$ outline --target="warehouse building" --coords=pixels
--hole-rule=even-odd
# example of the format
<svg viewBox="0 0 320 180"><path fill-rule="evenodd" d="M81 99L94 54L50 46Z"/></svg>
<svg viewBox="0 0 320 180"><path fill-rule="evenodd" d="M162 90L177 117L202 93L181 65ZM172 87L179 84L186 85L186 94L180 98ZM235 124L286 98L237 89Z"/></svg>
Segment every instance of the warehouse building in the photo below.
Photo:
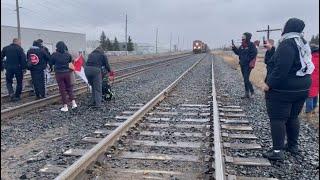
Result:
<svg viewBox="0 0 320 180"><path fill-rule="evenodd" d="M68 47L69 52L73 55L77 55L80 52L85 52L86 48L86 35L81 33L67 32L47 30L30 28L23 28L22 26L21 31L21 35L22 47L27 53L27 50L31 47L34 40L41 39L45 42L42 43L48 48L50 52L54 52L55 50L55 46L58 41L64 41ZM17 28L12 26L6 26L2 25L1 28L1 49L5 46L6 46L12 43L13 38L17 38Z"/></svg>

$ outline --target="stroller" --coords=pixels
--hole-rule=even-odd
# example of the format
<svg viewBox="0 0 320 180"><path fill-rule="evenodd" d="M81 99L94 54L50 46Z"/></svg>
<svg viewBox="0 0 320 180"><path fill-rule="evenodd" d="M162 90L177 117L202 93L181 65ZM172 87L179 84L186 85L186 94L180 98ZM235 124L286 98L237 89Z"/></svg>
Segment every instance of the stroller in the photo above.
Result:
<svg viewBox="0 0 320 180"><path fill-rule="evenodd" d="M102 70L102 94L103 100L107 101L111 101L114 96L114 94L109 83L109 79L113 81L114 77L114 72L112 71L109 73L107 73L107 71L104 67Z"/></svg>

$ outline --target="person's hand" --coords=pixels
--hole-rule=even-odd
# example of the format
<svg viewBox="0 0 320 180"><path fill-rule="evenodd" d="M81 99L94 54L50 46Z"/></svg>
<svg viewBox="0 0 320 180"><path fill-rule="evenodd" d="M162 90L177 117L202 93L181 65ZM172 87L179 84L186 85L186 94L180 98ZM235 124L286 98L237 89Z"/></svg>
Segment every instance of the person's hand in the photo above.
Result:
<svg viewBox="0 0 320 180"><path fill-rule="evenodd" d="M73 63L69 63L69 69L74 70L75 69Z"/></svg>
<svg viewBox="0 0 320 180"><path fill-rule="evenodd" d="M269 91L269 86L265 83L263 83L262 88L265 92L268 91Z"/></svg>

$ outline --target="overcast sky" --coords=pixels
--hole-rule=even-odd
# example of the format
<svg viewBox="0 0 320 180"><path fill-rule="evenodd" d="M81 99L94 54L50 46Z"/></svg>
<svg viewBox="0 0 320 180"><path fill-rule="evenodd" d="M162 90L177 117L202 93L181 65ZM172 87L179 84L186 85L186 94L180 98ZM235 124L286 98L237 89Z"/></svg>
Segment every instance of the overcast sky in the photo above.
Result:
<svg viewBox="0 0 320 180"><path fill-rule="evenodd" d="M282 28L285 22L291 17L296 17L304 20L306 25L305 32L306 39L310 39L311 35L319 33L319 0L19 0L20 4L21 26L25 27L86 33L87 39L98 39L102 31L105 31L106 35L112 39L117 36L120 41L124 41L125 27L125 13L128 13L128 33L132 38L134 42L155 43L156 28L158 28L159 34L159 42L161 46L169 46L170 38L170 33L172 33L172 44L177 44L179 35L179 44L185 48L191 49L191 44L193 40L198 39L204 41L211 47L219 47L223 45L229 45L231 39L240 39L242 33L247 31L253 33L253 40L259 39L262 40L262 36L266 33L257 33L256 30L265 29L269 23L271 28ZM15 0L1 0L1 25L7 25L16 26L15 4ZM280 36L280 32L271 32L271 38L278 39Z"/></svg>

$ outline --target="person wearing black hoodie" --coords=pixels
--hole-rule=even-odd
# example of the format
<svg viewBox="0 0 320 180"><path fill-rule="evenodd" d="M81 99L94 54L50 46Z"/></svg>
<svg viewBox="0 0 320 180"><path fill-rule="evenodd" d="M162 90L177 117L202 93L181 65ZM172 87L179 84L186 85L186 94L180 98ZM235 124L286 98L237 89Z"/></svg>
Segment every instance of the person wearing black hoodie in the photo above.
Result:
<svg viewBox="0 0 320 180"><path fill-rule="evenodd" d="M265 54L264 63L266 64L267 70L267 76L271 71L270 69L273 65L272 59L271 59L274 53L275 53L274 40L270 39L268 39L264 45L264 46L267 50ZM266 79L265 80L266 82Z"/></svg>
<svg viewBox="0 0 320 180"><path fill-rule="evenodd" d="M101 105L102 97L102 69L103 67L106 71L107 72L111 72L110 66L109 65L108 60L101 47L99 47L89 54L88 59L86 63L85 70L85 74L88 80L88 81L92 88L92 91L91 106L98 107Z"/></svg>
<svg viewBox="0 0 320 180"><path fill-rule="evenodd" d="M55 76L59 87L59 91L62 99L63 105L63 106L60 110L64 112L68 112L68 103L71 102L72 104L72 109L77 108L77 105L74 98L73 89L73 84L71 79L72 67L73 66L70 66L72 62L72 56L66 51L67 47L63 41L59 41L56 45L56 52L53 53L51 59L51 65L54 66ZM67 96L68 94L69 98L68 100Z"/></svg>
<svg viewBox="0 0 320 180"><path fill-rule="evenodd" d="M50 56L46 53L44 49L41 48L41 43L37 41L34 41L32 47L28 50L27 55L27 64L28 68L30 71L32 80L32 84L33 84L36 96L36 100L37 99L45 98L45 75L44 71L46 68L50 60Z"/></svg>
<svg viewBox="0 0 320 180"><path fill-rule="evenodd" d="M238 49L233 43L232 45L232 49L235 54L239 56L239 62L241 69L242 75L244 80L245 90L245 94L243 98L250 98L254 94L254 90L249 78L250 78L250 74L252 69L250 66L250 62L256 58L257 54L257 49L254 43L250 41L251 37L252 37L251 33L246 32L246 33L243 34L242 39L242 43L240 47Z"/></svg>
<svg viewBox="0 0 320 180"><path fill-rule="evenodd" d="M272 57L272 67L270 67L270 73L268 73L264 87L267 111L270 120L271 132L273 147L272 149L263 154L263 156L271 160L284 160L284 149L294 155L299 153L298 145L299 129L299 122L298 117L303 107L305 101L308 96L309 89L311 84L311 79L310 75L314 68L310 57L311 55L311 51L309 46L302 36L305 25L302 20L295 18L291 18L286 23L283 30L279 45ZM285 146L285 138L287 135L287 143Z"/></svg>

